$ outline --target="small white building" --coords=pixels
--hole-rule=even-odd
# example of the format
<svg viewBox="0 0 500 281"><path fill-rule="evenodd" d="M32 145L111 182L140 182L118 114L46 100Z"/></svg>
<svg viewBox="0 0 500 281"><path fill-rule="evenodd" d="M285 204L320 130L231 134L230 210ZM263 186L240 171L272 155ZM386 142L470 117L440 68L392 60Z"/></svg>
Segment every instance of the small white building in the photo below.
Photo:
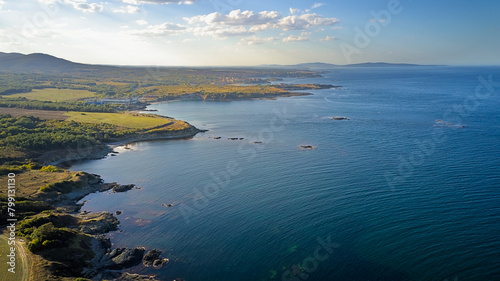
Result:
<svg viewBox="0 0 500 281"><path fill-rule="evenodd" d="M106 104L121 104L129 106L127 105L138 103L138 98L104 98L100 100L101 103Z"/></svg>

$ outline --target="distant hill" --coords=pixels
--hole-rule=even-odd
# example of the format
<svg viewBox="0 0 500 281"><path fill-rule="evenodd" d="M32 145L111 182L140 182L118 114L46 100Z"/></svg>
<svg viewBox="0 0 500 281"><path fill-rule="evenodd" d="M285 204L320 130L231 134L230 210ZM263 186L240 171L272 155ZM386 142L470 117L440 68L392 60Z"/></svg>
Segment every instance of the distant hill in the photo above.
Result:
<svg viewBox="0 0 500 281"><path fill-rule="evenodd" d="M4 53L0 52L0 71L19 72L63 72L74 71L92 68L91 65L80 64L45 54L37 53L27 55L16 53Z"/></svg>
<svg viewBox="0 0 500 281"><path fill-rule="evenodd" d="M397 66L424 66L422 65L415 64L399 63L394 63L376 62L374 63L370 62L366 62L368 63L349 64L344 66L351 67L383 67L390 66L392 67Z"/></svg>
<svg viewBox="0 0 500 281"><path fill-rule="evenodd" d="M95 65L76 63L60 58L45 54L39 53L30 54L26 55L18 53L4 53L0 52L0 71L15 72L33 72L56 73L78 72L82 71L86 72L95 70L112 69L116 70L116 67L127 68L143 68L148 66L131 66L127 67L121 66L115 66ZM294 69L322 70L343 67L372 67L417 66L421 66L423 65L399 63L386 63L382 62L370 63L364 63L344 65L339 65L317 62L311 63L304 63L292 65L281 65L275 64L261 65L256 68Z"/></svg>
<svg viewBox="0 0 500 281"><path fill-rule="evenodd" d="M304 63L292 65L287 65L271 64L261 65L258 67L271 68L294 69L319 69L317 70L326 69L330 69L336 67L338 67L338 65L325 63L315 62L313 63Z"/></svg>
<svg viewBox="0 0 500 281"><path fill-rule="evenodd" d="M336 67L338 67L338 65L325 63L315 62L313 63L303 63L294 65L294 67L304 68L315 69L330 69Z"/></svg>
<svg viewBox="0 0 500 281"><path fill-rule="evenodd" d="M371 62L354 64L340 65L324 63L314 62L316 63L304 63L292 65L279 65L275 64L271 65L262 65L261 67L283 68L290 69L306 69L319 70L336 68L341 67L394 67L403 66L407 67L414 66L432 66L430 65L423 65L403 63L391 63L379 62L373 63Z"/></svg>

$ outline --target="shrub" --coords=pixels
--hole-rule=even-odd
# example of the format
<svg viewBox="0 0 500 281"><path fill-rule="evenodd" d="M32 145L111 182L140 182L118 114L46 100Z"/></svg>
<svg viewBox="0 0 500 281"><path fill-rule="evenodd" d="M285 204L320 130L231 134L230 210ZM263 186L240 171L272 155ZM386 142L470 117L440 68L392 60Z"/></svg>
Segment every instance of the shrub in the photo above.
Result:
<svg viewBox="0 0 500 281"><path fill-rule="evenodd" d="M33 240L28 244L28 249L32 252L40 251L41 250L62 247L66 245L65 241L67 241L73 237L74 233L65 228L58 228L54 227L53 223L49 222L42 225L35 229L34 230L29 237Z"/></svg>
<svg viewBox="0 0 500 281"><path fill-rule="evenodd" d="M57 172L61 171L60 169L54 166L50 165L46 166L43 166L40 170L40 171L47 172Z"/></svg>
<svg viewBox="0 0 500 281"><path fill-rule="evenodd" d="M43 185L45 186L40 187L39 191L40 190L42 192L47 192L51 191L50 189L50 185L48 184Z"/></svg>
<svg viewBox="0 0 500 281"><path fill-rule="evenodd" d="M39 239L34 238L28 245L28 250L34 253L40 250L41 250L42 244L43 243L40 243Z"/></svg>

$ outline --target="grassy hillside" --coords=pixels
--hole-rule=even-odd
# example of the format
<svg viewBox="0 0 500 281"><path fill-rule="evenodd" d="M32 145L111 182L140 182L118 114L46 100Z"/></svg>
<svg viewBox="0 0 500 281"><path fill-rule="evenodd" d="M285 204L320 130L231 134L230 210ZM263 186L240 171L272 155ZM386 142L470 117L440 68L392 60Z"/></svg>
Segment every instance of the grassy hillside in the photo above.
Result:
<svg viewBox="0 0 500 281"><path fill-rule="evenodd" d="M77 101L77 100L96 96L96 94L87 90L64 89L48 88L43 89L33 89L32 92L7 95L1 97L8 98L26 98L30 100L49 101L58 102Z"/></svg>
<svg viewBox="0 0 500 281"><path fill-rule="evenodd" d="M69 117L66 121L72 121L86 123L91 123L98 124L102 123L111 124L119 127L135 129L147 129L162 126L171 123L171 119L164 118L154 115L139 114L127 113L108 113L72 112L68 112L64 114Z"/></svg>

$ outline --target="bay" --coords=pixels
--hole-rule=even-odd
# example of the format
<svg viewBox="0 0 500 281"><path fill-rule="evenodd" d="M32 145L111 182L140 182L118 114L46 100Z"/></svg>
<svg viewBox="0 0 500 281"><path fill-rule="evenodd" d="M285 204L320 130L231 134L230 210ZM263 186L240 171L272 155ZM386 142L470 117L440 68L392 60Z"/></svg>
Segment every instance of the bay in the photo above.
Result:
<svg viewBox="0 0 500 281"><path fill-rule="evenodd" d="M328 70L320 79L287 79L287 83L325 83L339 85L343 88L313 91L313 95L265 100L222 102L183 101L150 105L160 114L187 121L199 128L210 130L187 140L139 142L120 149L118 156L74 164L71 169L99 174L107 182L134 183L142 188L124 193L99 193L86 196L83 211L122 211L120 231L108 234L116 246L159 248L172 262L160 270L138 267L132 270L144 274L158 274L163 281L181 278L191 281L211 280L496 280L500 275L500 145L500 98L497 92L488 92L484 85L499 89L500 67L378 67L366 68L346 67ZM351 120L331 120L332 116L345 116ZM318 149L303 150L300 145L312 145ZM299 267L298 276L288 273ZM235 141L227 140L234 137L245 139ZM161 204L174 204L169 209Z"/></svg>

